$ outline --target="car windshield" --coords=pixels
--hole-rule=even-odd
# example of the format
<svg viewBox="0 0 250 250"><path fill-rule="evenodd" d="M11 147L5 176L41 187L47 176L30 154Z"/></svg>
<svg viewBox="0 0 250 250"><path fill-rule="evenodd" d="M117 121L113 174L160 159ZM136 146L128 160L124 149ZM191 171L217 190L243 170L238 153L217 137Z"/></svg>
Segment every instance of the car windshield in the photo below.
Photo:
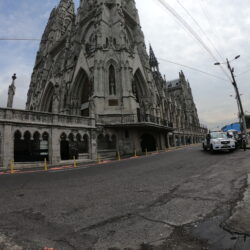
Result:
<svg viewBox="0 0 250 250"><path fill-rule="evenodd" d="M212 139L223 138L227 139L228 138L226 134L227 133L219 132L213 132L212 131L211 136Z"/></svg>

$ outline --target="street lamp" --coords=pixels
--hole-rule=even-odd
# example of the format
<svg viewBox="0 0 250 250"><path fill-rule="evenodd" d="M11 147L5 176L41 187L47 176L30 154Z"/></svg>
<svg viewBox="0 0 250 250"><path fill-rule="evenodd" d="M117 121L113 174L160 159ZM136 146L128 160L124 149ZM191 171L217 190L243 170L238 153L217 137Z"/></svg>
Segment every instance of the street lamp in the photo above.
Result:
<svg viewBox="0 0 250 250"><path fill-rule="evenodd" d="M243 133L246 137L246 141L248 144L247 135L247 130L245 116L242 103L237 84L235 79L234 72L234 68L231 67L230 62L231 62L240 58L240 54L230 61L227 59L226 58L226 62L223 63L217 62L213 65L216 65L227 64L227 66L231 74L232 79L232 83L236 93L236 97L238 106L239 112L240 123L242 123L243 129Z"/></svg>
<svg viewBox="0 0 250 250"><path fill-rule="evenodd" d="M225 62L217 62L213 64L215 65L228 64L228 61L229 63L240 58L240 55L237 56L233 59L229 61L227 58L227 61Z"/></svg>

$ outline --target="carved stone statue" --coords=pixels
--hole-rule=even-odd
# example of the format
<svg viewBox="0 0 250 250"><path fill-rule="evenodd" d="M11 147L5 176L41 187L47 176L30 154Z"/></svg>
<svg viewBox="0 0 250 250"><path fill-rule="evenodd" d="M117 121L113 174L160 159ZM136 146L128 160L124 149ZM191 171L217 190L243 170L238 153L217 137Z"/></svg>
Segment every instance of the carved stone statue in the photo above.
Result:
<svg viewBox="0 0 250 250"><path fill-rule="evenodd" d="M17 78L15 73L12 77L12 84L9 86L8 95L7 108L12 108L13 106L14 97L16 88L15 85L15 81Z"/></svg>

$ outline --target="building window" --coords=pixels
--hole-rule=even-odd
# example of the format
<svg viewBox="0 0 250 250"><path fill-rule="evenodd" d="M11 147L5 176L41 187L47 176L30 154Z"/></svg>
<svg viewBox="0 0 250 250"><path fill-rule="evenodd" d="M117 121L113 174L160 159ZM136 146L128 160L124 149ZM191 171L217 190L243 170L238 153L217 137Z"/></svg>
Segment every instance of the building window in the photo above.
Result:
<svg viewBox="0 0 250 250"><path fill-rule="evenodd" d="M106 38L106 48L110 47L109 46L109 40L110 39Z"/></svg>
<svg viewBox="0 0 250 250"><path fill-rule="evenodd" d="M116 80L115 73L115 69L113 65L112 64L109 68L109 94L112 95L116 95Z"/></svg>

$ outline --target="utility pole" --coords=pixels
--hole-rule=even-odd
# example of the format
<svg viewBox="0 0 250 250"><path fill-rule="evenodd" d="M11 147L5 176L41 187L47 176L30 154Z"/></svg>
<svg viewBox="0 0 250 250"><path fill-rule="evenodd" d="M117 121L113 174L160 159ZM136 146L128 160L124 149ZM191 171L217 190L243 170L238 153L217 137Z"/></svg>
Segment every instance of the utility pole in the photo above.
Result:
<svg viewBox="0 0 250 250"><path fill-rule="evenodd" d="M227 65L232 77L232 83L234 87L236 93L236 97L239 109L239 114L240 122L242 123L243 131L242 131L245 136L246 140L247 144L248 143L247 136L247 130L245 116L242 103L241 100L238 88L235 78L234 74L234 70L231 66L229 61L227 58Z"/></svg>

